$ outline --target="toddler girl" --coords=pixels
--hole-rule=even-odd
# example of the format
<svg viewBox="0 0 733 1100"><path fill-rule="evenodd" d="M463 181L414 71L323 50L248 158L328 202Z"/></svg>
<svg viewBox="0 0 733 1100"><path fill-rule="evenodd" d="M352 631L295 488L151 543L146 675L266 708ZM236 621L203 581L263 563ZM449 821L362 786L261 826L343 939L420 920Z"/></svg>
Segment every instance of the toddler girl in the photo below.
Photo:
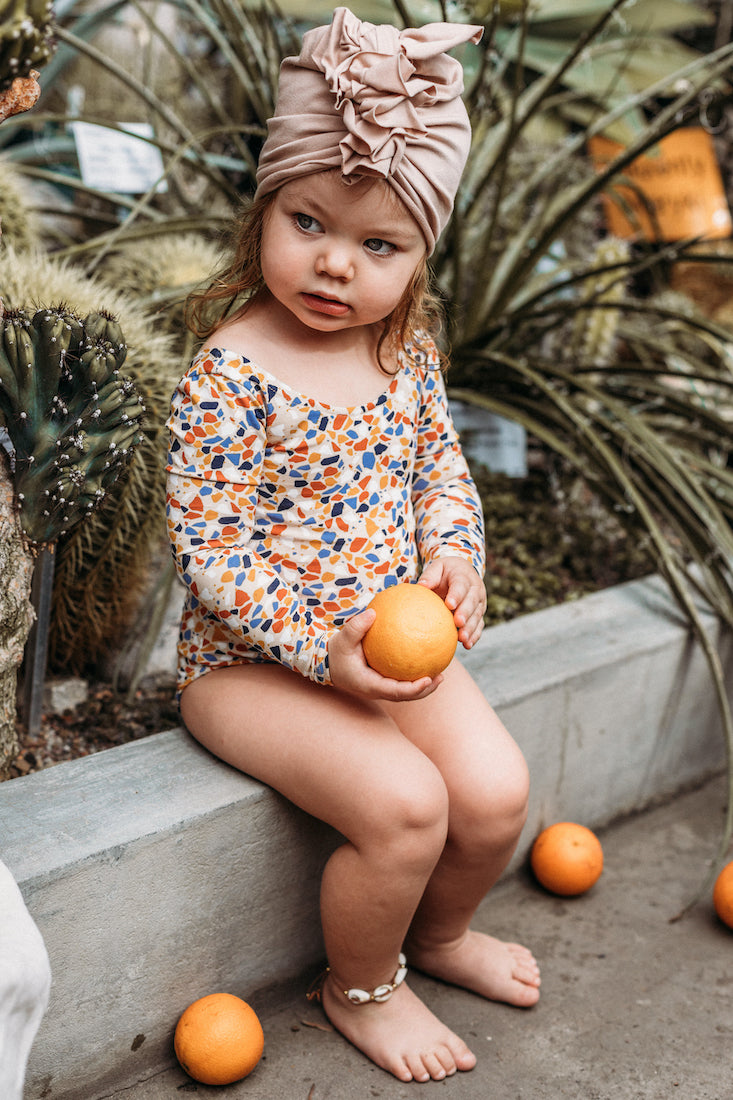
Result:
<svg viewBox="0 0 733 1100"><path fill-rule="evenodd" d="M365 23L339 7L330 26L306 32L300 56L283 61L277 109L259 160L257 193L241 224L234 263L191 303L204 344L173 397L168 471L169 527L180 575L188 590L181 628L179 674L182 718L191 734L217 756L270 786L345 837L324 870L320 899L328 970L316 992L331 1023L371 1059L403 1081L439 1079L474 1066L475 1055L408 987L405 963L489 998L529 1007L538 999L539 972L529 950L470 930L472 914L511 858L525 818L529 778L519 750L458 660L437 678L404 683L381 677L366 664L361 643L375 616L366 606L377 590L414 580L438 592L452 612L461 644L469 650L480 636L485 603L481 507L451 423L436 347L427 330L434 315L425 264L450 213L470 140L459 64L444 51L481 35L481 28L439 23L408 31Z"/></svg>

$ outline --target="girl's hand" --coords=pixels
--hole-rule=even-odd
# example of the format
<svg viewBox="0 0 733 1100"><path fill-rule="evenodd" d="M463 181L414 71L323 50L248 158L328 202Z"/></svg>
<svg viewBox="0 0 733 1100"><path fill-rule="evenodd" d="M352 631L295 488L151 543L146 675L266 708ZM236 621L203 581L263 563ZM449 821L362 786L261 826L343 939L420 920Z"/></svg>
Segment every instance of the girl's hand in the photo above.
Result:
<svg viewBox="0 0 733 1100"><path fill-rule="evenodd" d="M328 645L329 663L332 684L338 689L376 699L382 699L399 702L424 698L432 693L443 679L440 675L432 679L425 677L415 681L400 681L383 677L367 664L362 647L362 640L375 620L376 614L374 610L368 609L349 619L339 631L331 637Z"/></svg>
<svg viewBox="0 0 733 1100"><path fill-rule="evenodd" d="M453 613L455 623L458 630L458 639L466 650L470 649L478 641L483 629L483 617L486 607L486 593L482 578L477 573L467 559L459 556L451 556L433 560L426 565L418 582L433 590L444 599L445 604Z"/></svg>

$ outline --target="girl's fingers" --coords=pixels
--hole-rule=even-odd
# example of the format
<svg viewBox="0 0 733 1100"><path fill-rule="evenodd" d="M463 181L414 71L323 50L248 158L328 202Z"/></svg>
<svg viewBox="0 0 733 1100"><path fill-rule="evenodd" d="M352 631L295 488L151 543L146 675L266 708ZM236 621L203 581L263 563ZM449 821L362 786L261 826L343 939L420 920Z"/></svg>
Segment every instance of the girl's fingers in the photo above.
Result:
<svg viewBox="0 0 733 1100"><path fill-rule="evenodd" d="M369 608L354 615L345 622L338 633L347 650L355 651L360 650L364 638L376 619L376 613L373 609Z"/></svg>

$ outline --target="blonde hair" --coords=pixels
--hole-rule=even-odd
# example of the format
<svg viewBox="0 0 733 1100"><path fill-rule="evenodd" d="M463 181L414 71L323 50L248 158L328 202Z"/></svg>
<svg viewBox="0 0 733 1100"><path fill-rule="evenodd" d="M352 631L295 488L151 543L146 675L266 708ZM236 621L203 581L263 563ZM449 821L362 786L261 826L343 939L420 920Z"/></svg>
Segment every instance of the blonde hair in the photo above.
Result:
<svg viewBox="0 0 733 1100"><path fill-rule="evenodd" d="M205 340L234 312L245 309L265 287L261 269L261 244L263 232L276 191L249 200L233 230L230 250L231 260L214 275L207 286L190 294L186 302L185 317L187 325L198 339ZM423 349L426 338L437 338L442 322L442 304L433 287L426 254L418 264L411 280L394 310L386 317L376 350L380 367L387 373L382 357L384 350L405 351L409 348Z"/></svg>

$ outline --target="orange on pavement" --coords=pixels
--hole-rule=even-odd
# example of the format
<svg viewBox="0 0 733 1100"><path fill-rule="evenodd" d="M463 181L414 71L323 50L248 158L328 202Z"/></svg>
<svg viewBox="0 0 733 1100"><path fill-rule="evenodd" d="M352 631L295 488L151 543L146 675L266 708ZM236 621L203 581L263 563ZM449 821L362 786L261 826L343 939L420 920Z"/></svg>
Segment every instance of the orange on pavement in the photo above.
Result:
<svg viewBox="0 0 733 1100"><path fill-rule="evenodd" d="M264 1034L256 1013L246 1002L229 993L215 993L203 997L192 1003L181 1015L175 1030L174 1045L176 1056L183 1069L196 1081L210 1085L226 1085L245 1078L259 1062L264 1046Z"/></svg>
<svg viewBox="0 0 733 1100"><path fill-rule="evenodd" d="M585 826L570 822L558 822L546 828L537 836L532 849L530 862L535 875L540 883L551 892L563 896L572 896L584 893L592 887L600 876L603 868L603 852L600 842L593 832Z"/></svg>

